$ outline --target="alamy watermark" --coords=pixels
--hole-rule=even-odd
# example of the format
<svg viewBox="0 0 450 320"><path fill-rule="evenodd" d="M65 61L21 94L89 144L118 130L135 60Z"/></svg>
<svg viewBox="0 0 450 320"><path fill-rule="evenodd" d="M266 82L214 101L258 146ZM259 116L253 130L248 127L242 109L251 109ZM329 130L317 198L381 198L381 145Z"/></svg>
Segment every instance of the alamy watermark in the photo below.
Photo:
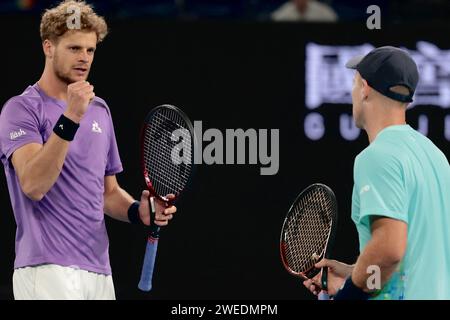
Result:
<svg viewBox="0 0 450 320"><path fill-rule="evenodd" d="M375 5L370 5L367 9L366 14L371 14L368 18L366 22L366 25L369 30L377 29L381 29L381 10L379 6Z"/></svg>
<svg viewBox="0 0 450 320"><path fill-rule="evenodd" d="M212 128L203 131L202 121L194 121L194 133L196 137L194 141L194 164L220 165L247 164L252 165L261 164L260 175L276 175L279 169L279 129L255 129L251 128L244 131L243 129L226 129L224 133L218 129ZM178 143L172 149L171 155L172 161L176 164L192 162L191 151L185 149L190 147L192 142L183 139L190 139L190 134L186 133L186 129L177 129L172 133L171 140Z"/></svg>
<svg viewBox="0 0 450 320"><path fill-rule="evenodd" d="M67 8L67 14L69 14L69 16L66 21L67 28L70 30L81 30L81 11L80 7L75 5L72 5Z"/></svg>
<svg viewBox="0 0 450 320"><path fill-rule="evenodd" d="M371 265L367 267L367 273L371 275L366 279L366 285L369 290L380 290L381 288L381 270L379 266L377 265Z"/></svg>

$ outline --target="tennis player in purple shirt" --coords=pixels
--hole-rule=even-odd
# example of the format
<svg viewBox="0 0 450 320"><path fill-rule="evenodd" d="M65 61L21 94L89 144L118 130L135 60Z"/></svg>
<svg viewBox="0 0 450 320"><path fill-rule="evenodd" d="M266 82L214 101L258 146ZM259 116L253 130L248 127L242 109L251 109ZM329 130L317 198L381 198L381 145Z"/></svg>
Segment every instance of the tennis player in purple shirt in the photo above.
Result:
<svg viewBox="0 0 450 320"><path fill-rule="evenodd" d="M119 186L115 176L122 169L110 111L105 101L94 94L94 87L87 81L97 44L103 40L107 33L107 24L85 2L66 0L54 8L46 11L41 20L40 31L45 59L45 68L39 81L25 89L23 93L7 101L0 114L0 155L5 171L11 201L17 225L13 285L14 299L115 299L115 295L108 252L109 243L104 218L105 213L114 219L146 225L150 225L149 192L144 190L138 202ZM177 211L174 206L166 208L162 203L158 203L154 223L164 227ZM79 22L79 28L73 28L72 21ZM80 15L72 20L74 14Z"/></svg>

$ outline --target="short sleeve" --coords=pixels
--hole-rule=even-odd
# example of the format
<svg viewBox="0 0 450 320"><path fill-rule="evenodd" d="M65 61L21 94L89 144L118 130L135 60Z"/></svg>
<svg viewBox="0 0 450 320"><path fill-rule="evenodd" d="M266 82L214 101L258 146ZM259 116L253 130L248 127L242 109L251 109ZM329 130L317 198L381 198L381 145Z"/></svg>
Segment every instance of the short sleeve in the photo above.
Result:
<svg viewBox="0 0 450 320"><path fill-rule="evenodd" d="M123 169L116 140L114 127L111 115L111 113L109 113L110 125L110 131L109 144L108 157L105 172L105 176L109 176L114 175L122 171Z"/></svg>
<svg viewBox="0 0 450 320"><path fill-rule="evenodd" d="M0 146L2 157L9 159L14 152L19 148L30 143L36 143L43 144L43 139L40 130L39 118L32 106L28 106L26 102L13 98L6 103L2 110L0 117Z"/></svg>
<svg viewBox="0 0 450 320"><path fill-rule="evenodd" d="M358 199L359 211L359 223L363 219L370 216L384 216L403 221L408 223L408 201L402 165L399 159L392 155L384 152L380 152L376 149L369 149L356 158L354 171L355 183L355 195Z"/></svg>

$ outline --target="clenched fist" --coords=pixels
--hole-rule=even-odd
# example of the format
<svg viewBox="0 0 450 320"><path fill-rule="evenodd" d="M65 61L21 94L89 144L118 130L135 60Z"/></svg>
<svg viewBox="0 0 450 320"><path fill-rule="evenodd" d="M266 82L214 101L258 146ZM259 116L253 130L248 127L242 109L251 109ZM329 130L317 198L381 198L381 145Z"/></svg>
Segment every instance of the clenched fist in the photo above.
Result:
<svg viewBox="0 0 450 320"><path fill-rule="evenodd" d="M67 92L67 108L64 114L66 117L77 123L79 123L86 112L89 104L91 100L95 97L94 88L89 82L82 80L68 85Z"/></svg>

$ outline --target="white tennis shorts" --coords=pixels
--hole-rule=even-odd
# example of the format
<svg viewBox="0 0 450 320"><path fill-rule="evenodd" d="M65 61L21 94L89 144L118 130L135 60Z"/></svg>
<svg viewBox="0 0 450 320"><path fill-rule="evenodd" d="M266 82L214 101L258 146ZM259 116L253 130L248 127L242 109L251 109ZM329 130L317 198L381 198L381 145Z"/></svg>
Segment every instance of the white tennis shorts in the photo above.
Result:
<svg viewBox="0 0 450 320"><path fill-rule="evenodd" d="M15 300L115 300L115 294L112 276L110 275L99 274L83 270L76 267L65 267L53 264L46 264L44 265L20 268L14 270L13 279L13 291Z"/></svg>

